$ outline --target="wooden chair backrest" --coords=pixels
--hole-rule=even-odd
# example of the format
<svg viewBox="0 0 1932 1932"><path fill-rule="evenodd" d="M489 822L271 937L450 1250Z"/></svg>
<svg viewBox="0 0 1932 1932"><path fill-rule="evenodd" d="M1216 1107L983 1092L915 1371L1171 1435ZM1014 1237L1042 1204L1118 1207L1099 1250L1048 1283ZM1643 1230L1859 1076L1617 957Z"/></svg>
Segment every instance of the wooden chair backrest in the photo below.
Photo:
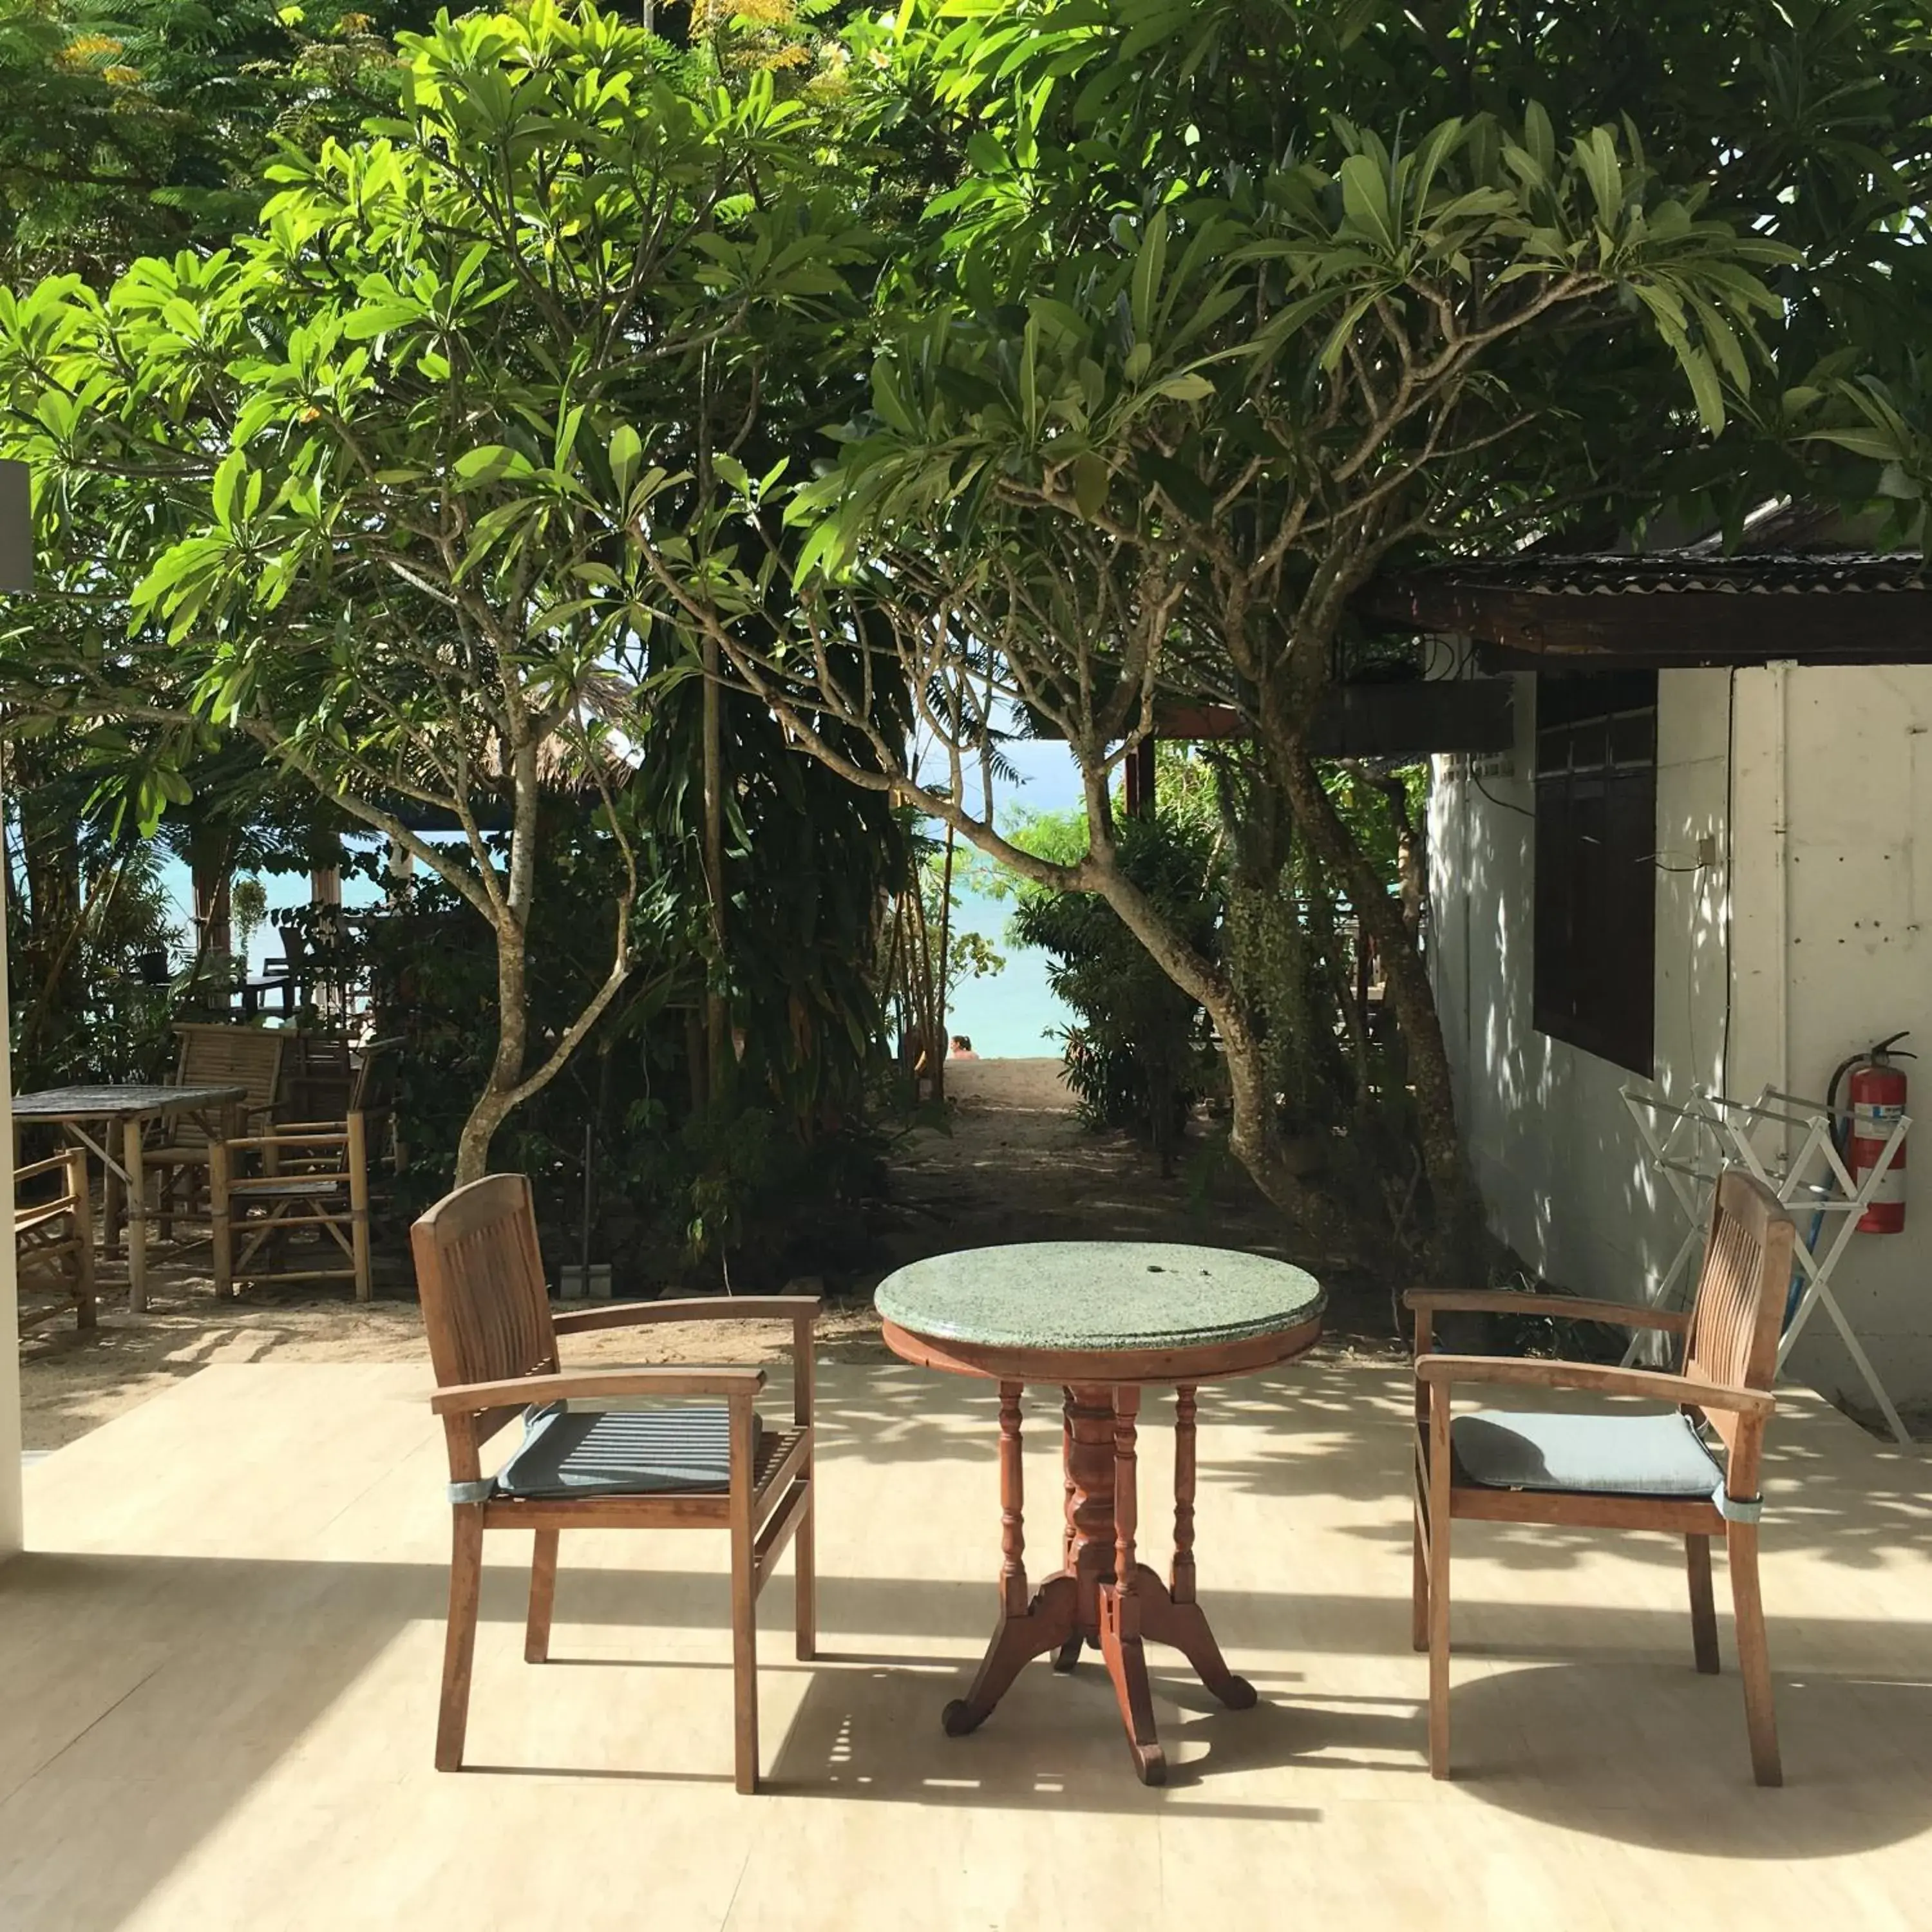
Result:
<svg viewBox="0 0 1932 1932"><path fill-rule="evenodd" d="M555 1372L558 1364L556 1340L545 1284L529 1181L521 1174L498 1174L459 1187L431 1207L412 1226L411 1242L429 1349L438 1386L446 1388ZM516 1412L506 1408L484 1418L476 1439L484 1439Z"/></svg>
<svg viewBox="0 0 1932 1932"><path fill-rule="evenodd" d="M290 1034L284 1071L284 1090L289 1118L298 1122L311 1123L340 1120L350 1110L356 1072L351 1045L346 1035L302 1030Z"/></svg>
<svg viewBox="0 0 1932 1932"><path fill-rule="evenodd" d="M363 1050L350 1089L349 1112L382 1114L392 1108L402 1042L396 1038L372 1041Z"/></svg>
<svg viewBox="0 0 1932 1932"><path fill-rule="evenodd" d="M177 1024L175 1030L180 1040L174 1085L243 1086L248 1091L244 1106L251 1113L273 1109L279 1099L288 1034L278 1030L243 1025L200 1022Z"/></svg>
<svg viewBox="0 0 1932 1932"><path fill-rule="evenodd" d="M1796 1227L1773 1192L1742 1168L1726 1168L1720 1176L1712 1203L1709 1234L1693 1306L1684 1354L1685 1372L1702 1381L1768 1390L1774 1378L1778 1346L1792 1271ZM1745 1432L1736 1414L1713 1412L1708 1418L1732 1453L1734 1479L1741 1475L1754 1487L1756 1469L1739 1472L1735 1466ZM1761 1429L1749 1431L1751 1455Z"/></svg>

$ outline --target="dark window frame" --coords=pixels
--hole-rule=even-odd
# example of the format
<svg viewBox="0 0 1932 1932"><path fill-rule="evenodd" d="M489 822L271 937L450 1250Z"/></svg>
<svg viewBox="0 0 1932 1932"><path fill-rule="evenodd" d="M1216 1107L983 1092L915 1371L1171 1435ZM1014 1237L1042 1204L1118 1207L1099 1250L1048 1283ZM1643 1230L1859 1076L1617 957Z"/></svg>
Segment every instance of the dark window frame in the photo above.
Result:
<svg viewBox="0 0 1932 1932"><path fill-rule="evenodd" d="M1657 673L1653 670L1536 677L1532 1021L1538 1030L1647 1078L1654 1071Z"/></svg>

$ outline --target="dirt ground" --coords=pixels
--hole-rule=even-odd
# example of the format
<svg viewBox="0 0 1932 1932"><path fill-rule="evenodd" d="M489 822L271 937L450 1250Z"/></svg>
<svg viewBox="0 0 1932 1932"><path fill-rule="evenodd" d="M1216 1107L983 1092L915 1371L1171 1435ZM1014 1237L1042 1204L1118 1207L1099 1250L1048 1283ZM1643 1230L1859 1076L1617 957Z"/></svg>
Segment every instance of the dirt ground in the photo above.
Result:
<svg viewBox="0 0 1932 1932"><path fill-rule="evenodd" d="M950 1250L1039 1239L1136 1239L1192 1241L1276 1255L1311 1268L1330 1289L1328 1350L1380 1354L1394 1346L1385 1290L1350 1273L1338 1258L1306 1252L1285 1241L1280 1220L1238 1171L1196 1160L1164 1179L1148 1153L1124 1135L1087 1133L1076 1120L1054 1059L1013 1059L954 1064L948 1067L949 1132L924 1127L907 1133L894 1149L887 1198L865 1205L876 1268L850 1278L812 1282L828 1296L820 1352L832 1360L882 1358L870 1292L890 1267ZM124 1307L124 1268L103 1264L98 1330L80 1335L67 1315L32 1328L21 1342L24 1443L28 1452L56 1448L208 1364L256 1360L422 1360L428 1378L417 1306L403 1286L407 1271L395 1263L378 1272L378 1300L358 1306L343 1292L251 1287L238 1301L216 1304L209 1276L190 1258L150 1268L150 1309L136 1316ZM731 1322L721 1295L719 1322L698 1328L616 1331L571 1342L568 1359L587 1363L773 1360L785 1338L770 1325ZM21 1287L23 1316L50 1304L52 1290L30 1280Z"/></svg>

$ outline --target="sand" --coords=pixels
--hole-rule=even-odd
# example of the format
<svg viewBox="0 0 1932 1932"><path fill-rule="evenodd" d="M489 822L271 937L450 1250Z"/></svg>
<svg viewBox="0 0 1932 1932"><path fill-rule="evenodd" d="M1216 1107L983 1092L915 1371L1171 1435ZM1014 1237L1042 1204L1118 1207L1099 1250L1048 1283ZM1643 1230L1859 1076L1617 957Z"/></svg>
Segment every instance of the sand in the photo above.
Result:
<svg viewBox="0 0 1932 1932"><path fill-rule="evenodd" d="M1013 1240L1080 1238L1194 1240L1274 1254L1310 1266L1332 1286L1337 1334L1358 1351L1387 1345L1385 1299L1371 1287L1348 1294L1339 1260L1298 1251L1243 1174L1194 1154L1172 1179L1162 1179L1150 1154L1124 1135L1088 1133L1077 1122L1055 1058L954 1062L948 1066L948 1127L908 1132L894 1148L889 1197L864 1207L876 1265L863 1274L800 1282L828 1296L820 1346L828 1359L883 1359L869 1294L884 1272L926 1254ZM29 1452L56 1448L210 1364L255 1361L419 1361L429 1382L419 1316L400 1255L378 1271L378 1299L359 1306L344 1292L254 1286L226 1305L215 1302L204 1259L151 1268L149 1310L136 1316L124 1306L124 1269L103 1264L99 1328L78 1334L67 1314L34 1330L22 1342L24 1445ZM772 1324L733 1323L721 1296L719 1322L693 1328L612 1332L571 1342L568 1359L588 1363L776 1360L787 1338ZM21 1290L23 1310L46 1306L52 1292L30 1280Z"/></svg>

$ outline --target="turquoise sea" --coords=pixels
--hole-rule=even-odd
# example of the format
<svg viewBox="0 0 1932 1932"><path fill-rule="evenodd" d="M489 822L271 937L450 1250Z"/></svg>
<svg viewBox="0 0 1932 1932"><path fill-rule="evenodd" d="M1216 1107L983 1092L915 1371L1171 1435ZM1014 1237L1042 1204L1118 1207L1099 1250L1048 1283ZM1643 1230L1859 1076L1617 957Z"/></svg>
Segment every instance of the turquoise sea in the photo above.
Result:
<svg viewBox="0 0 1932 1932"><path fill-rule="evenodd" d="M999 974L966 983L955 989L949 1030L970 1036L976 1052L986 1057L1058 1056L1058 1044L1046 1036L1048 1029L1066 1024L1069 1012L1047 988L1046 956L1037 950L1012 949L1004 937L1013 902L999 902L963 889L955 892L957 930L980 932L1007 962ZM307 876L265 877L272 911L308 902ZM168 886L181 929L188 930L189 887L186 868L171 863L166 869ZM280 956L280 941L272 929L257 934L250 949L252 969L259 974L266 956ZM345 882L344 900L351 905L374 903L380 895L368 881L352 878Z"/></svg>
<svg viewBox="0 0 1932 1932"><path fill-rule="evenodd" d="M956 887L955 918L959 931L978 932L1006 958L1001 972L955 988L948 1030L968 1035L976 1052L985 1057L1058 1056L1060 1048L1048 1030L1066 1024L1071 1014L1047 988L1046 955L1010 947L1005 937L1014 902L994 899L963 886ZM1080 795L1076 772L1064 745L1016 740L1003 748L1016 776L1003 788L998 806L1003 825L1012 809L1061 810L1076 804ZM271 914L309 901L309 881L306 874L263 875ZM191 930L190 884L186 867L171 859L164 867L166 887L183 936ZM371 882L353 876L344 880L344 902L352 907L375 904L382 895ZM271 928L254 936L250 966L258 974L266 956L280 955L280 939Z"/></svg>
<svg viewBox="0 0 1932 1932"><path fill-rule="evenodd" d="M948 1022L949 1032L970 1037L974 1051L984 1058L1058 1056L1061 1046L1048 1033L1068 1023L1070 1010L1049 991L1046 981L1047 956L1037 950L1012 948L1006 940L1006 928L1013 909L1013 901L996 902L979 893L956 891L954 917L958 931L981 932L1006 962L999 974L962 983L953 990Z"/></svg>

